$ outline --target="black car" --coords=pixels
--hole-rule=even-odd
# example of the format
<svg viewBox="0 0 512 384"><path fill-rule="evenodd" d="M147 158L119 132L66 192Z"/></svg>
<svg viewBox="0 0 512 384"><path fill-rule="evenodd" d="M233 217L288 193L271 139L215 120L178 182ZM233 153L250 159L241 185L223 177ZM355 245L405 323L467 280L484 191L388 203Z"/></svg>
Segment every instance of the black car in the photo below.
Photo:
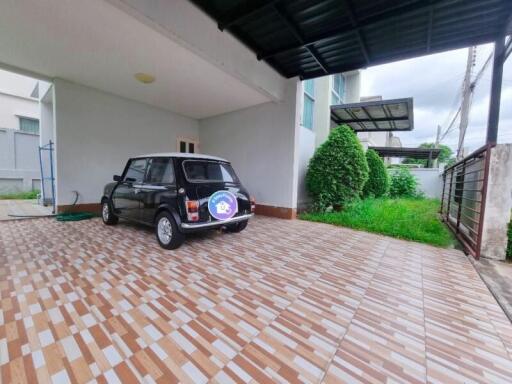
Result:
<svg viewBox="0 0 512 384"><path fill-rule="evenodd" d="M248 221L253 215L255 203L241 183L229 162L221 158L206 155L179 153L164 153L139 156L129 159L121 176L114 175L114 182L106 185L101 201L103 222L108 225L117 224L119 218L154 226L158 243L165 249L175 249L182 244L187 233L201 231L208 229L223 228L231 232L239 232L246 228Z"/></svg>

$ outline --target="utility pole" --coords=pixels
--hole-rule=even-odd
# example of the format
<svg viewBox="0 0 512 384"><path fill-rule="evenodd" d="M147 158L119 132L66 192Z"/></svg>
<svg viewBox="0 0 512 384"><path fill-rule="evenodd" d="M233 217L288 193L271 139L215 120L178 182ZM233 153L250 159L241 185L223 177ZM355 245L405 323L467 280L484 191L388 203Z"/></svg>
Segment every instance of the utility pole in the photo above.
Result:
<svg viewBox="0 0 512 384"><path fill-rule="evenodd" d="M440 144L441 130L441 125L438 125L437 128L436 138L434 148L438 149ZM438 167L439 157L435 159L434 163L434 167Z"/></svg>
<svg viewBox="0 0 512 384"><path fill-rule="evenodd" d="M464 79L462 97L461 115L459 129L459 137L457 153L457 160L463 159L463 154L464 140L469 120L469 115L473 93L474 85L471 80L472 70L475 64L476 52L475 46L468 49L468 54L466 70Z"/></svg>

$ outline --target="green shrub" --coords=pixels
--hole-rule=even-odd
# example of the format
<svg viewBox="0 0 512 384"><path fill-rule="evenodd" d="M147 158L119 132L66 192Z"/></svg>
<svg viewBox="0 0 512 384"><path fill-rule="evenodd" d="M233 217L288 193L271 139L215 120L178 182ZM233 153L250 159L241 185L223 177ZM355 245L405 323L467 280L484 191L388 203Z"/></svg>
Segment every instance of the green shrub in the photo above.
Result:
<svg viewBox="0 0 512 384"><path fill-rule="evenodd" d="M388 174L385 166L383 161L376 151L372 149L368 149L366 152L366 159L368 164L369 170L369 176L363 190L363 195L366 197L374 197L378 198L386 194L389 190L389 185L390 183Z"/></svg>
<svg viewBox="0 0 512 384"><path fill-rule="evenodd" d="M32 190L34 191L20 192L16 192L4 194L0 194L0 200L24 200L28 199L32 200L33 199L37 199L39 192L38 190Z"/></svg>
<svg viewBox="0 0 512 384"><path fill-rule="evenodd" d="M328 138L316 151L309 164L306 179L306 187L313 201L315 210L324 210L331 206L335 208L342 207L348 202L360 197L368 176L368 167L363 148L353 131L347 126L340 126L332 130Z"/></svg>
<svg viewBox="0 0 512 384"><path fill-rule="evenodd" d="M417 181L416 179L407 168L402 167L395 171L391 173L390 193L389 193L391 197L414 197L418 196L417 189Z"/></svg>
<svg viewBox="0 0 512 384"><path fill-rule="evenodd" d="M512 221L510 222L509 222L507 234L508 238L508 242L506 252L506 256L507 260L512 261Z"/></svg>

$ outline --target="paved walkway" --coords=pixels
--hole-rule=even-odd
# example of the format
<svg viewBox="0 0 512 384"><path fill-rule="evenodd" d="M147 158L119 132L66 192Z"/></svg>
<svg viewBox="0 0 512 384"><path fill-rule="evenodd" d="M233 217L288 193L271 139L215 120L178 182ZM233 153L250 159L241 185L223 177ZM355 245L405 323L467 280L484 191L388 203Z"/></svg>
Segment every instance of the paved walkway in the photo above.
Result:
<svg viewBox="0 0 512 384"><path fill-rule="evenodd" d="M51 215L52 209L51 207L45 207L38 204L36 200L0 200L0 221L7 220L20 219L25 218L21 216L44 216Z"/></svg>
<svg viewBox="0 0 512 384"><path fill-rule="evenodd" d="M174 383L322 382L372 383L383 382L416 383L512 383L512 326L463 253L317 223L257 218L240 234L211 233L192 237L178 251L161 250L150 230L121 223L114 227L105 227L99 219L66 223L46 219L0 222L0 382Z"/></svg>

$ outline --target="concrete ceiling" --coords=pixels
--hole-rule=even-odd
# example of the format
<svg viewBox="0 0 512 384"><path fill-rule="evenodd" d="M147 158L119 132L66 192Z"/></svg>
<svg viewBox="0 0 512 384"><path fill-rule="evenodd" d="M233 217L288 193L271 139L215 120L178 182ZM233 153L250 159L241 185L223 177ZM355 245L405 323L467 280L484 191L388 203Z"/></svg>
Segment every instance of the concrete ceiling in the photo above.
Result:
<svg viewBox="0 0 512 384"><path fill-rule="evenodd" d="M34 73L49 78L61 78L152 105L164 108L189 117L202 118L216 115L269 101L269 97L184 47L104 0L4 0L0 6L0 65ZM136 81L133 76L137 71L155 75L156 80L153 84L145 85Z"/></svg>

